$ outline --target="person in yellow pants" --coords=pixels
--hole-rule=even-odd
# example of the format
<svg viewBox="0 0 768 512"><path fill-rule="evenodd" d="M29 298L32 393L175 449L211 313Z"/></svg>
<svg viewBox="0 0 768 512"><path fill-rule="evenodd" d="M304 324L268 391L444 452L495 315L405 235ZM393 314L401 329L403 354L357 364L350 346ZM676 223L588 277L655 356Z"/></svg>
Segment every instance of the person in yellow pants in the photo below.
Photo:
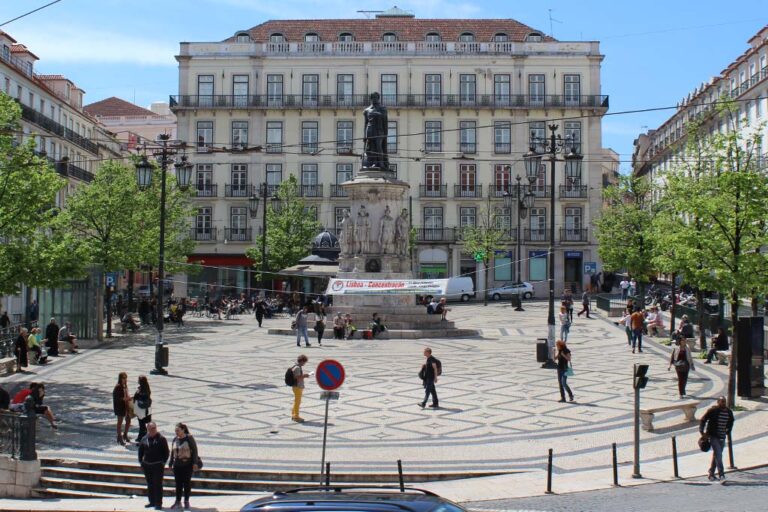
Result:
<svg viewBox="0 0 768 512"><path fill-rule="evenodd" d="M294 396L294 402L292 412L292 420L295 422L304 422L305 420L299 416L299 412L303 393L305 385L303 381L311 375L304 373L303 366L308 362L308 357L303 354L297 357L297 362L293 369L295 380L295 384L292 388Z"/></svg>

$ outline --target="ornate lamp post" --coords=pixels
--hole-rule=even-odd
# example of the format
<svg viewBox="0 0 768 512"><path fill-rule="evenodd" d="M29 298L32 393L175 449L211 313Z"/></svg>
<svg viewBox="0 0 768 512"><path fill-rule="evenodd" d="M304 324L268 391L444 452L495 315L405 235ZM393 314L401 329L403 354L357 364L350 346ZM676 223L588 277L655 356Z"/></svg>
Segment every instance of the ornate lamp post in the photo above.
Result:
<svg viewBox="0 0 768 512"><path fill-rule="evenodd" d="M527 210L533 206L535 199L533 192L522 193L521 177L517 174L516 179L516 194L517 216L516 239L516 257L517 261L516 272L516 281L522 286L522 276L521 265L522 261L521 250L521 221L527 217ZM504 194L504 205L511 210L513 201L513 195L510 190L511 185ZM515 311L524 311L522 304L522 287L518 286L518 302ZM528 179L531 184L537 179L536 175L528 175Z"/></svg>
<svg viewBox="0 0 768 512"><path fill-rule="evenodd" d="M260 287L264 294L264 298L266 298L266 273L268 269L266 254L267 218L268 199L271 197L274 208L279 200L278 196L270 196L268 184L265 182L260 185L259 195L253 194L249 197L249 208L252 218L258 214L260 200L263 199L262 233L261 254L261 272Z"/></svg>
<svg viewBox="0 0 768 512"><path fill-rule="evenodd" d="M155 346L155 365L150 374L167 375L163 359L163 335L164 325L163 302L165 287L164 265L165 253L166 184L166 173L168 165L173 163L176 173L177 186L182 190L188 189L191 179L193 166L184 155L179 161L174 161L173 157L184 144L177 141L171 141L169 135L163 134L158 137L158 145L152 151L152 155L157 158L161 169L160 227L159 243L158 280L157 323L156 321L157 336ZM144 155L135 167L138 186L140 190L147 190L152 184L153 166Z"/></svg>
<svg viewBox="0 0 768 512"><path fill-rule="evenodd" d="M583 156L575 152L570 136L563 140L560 135L554 135L559 126L551 123L548 127L551 133L549 139L539 140L531 140L531 147L529 152L524 155L527 176L537 175L541 164L543 155L547 155L550 162L550 225L548 257L549 300L548 309L548 359L541 367L546 368L555 368L556 366L552 358L555 339L555 319L554 302L555 298L554 281L555 256L554 252L555 236L555 186L557 154L565 152L564 158L566 169L566 175L576 175L580 174L580 168ZM537 152L537 143L541 147L542 153Z"/></svg>

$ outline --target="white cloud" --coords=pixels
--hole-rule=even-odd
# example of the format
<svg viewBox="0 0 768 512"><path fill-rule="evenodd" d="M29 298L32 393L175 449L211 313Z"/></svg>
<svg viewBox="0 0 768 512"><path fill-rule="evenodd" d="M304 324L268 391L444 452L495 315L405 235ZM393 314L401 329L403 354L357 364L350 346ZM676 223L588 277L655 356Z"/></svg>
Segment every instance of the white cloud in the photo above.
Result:
<svg viewBox="0 0 768 512"><path fill-rule="evenodd" d="M76 28L71 25L37 25L33 28L12 30L12 36L18 41L24 44L44 62L65 63L125 63L156 66L176 66L175 56L178 52L178 43L169 41L155 40L143 37L99 30Z"/></svg>

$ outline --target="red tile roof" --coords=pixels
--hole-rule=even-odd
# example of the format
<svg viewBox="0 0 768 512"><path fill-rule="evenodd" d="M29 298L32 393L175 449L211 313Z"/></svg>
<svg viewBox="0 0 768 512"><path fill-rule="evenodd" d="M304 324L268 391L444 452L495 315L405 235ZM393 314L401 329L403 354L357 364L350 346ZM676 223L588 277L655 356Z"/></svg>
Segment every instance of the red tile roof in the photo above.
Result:
<svg viewBox="0 0 768 512"><path fill-rule="evenodd" d="M15 43L11 45L10 52L13 53L26 53L30 55L39 61L39 57L38 57L28 49L25 45L19 43Z"/></svg>
<svg viewBox="0 0 768 512"><path fill-rule="evenodd" d="M7 38L13 43L17 43L17 42L11 35L6 32L2 30L0 30L0 34L1 36L5 36Z"/></svg>
<svg viewBox="0 0 768 512"><path fill-rule="evenodd" d="M140 116L155 117L158 115L151 111L116 97L111 97L100 101L84 106L84 110L91 115L99 117L114 116Z"/></svg>
<svg viewBox="0 0 768 512"><path fill-rule="evenodd" d="M60 74L38 74L37 77L43 80L64 80L68 81L72 81Z"/></svg>
<svg viewBox="0 0 768 512"><path fill-rule="evenodd" d="M255 42L268 42L270 34L281 33L288 42L303 41L305 33L317 33L322 41L338 41L339 34L345 32L352 33L356 41L380 41L385 32L394 32L400 41L424 41L427 33L434 32L440 33L442 41L458 41L459 35L466 32L474 34L476 42L491 42L496 33L506 33L510 41L522 42L529 33L540 33L545 41L556 41L544 33L512 19L421 19L397 17L384 17L373 19L331 19L309 20L271 20L256 26L247 31ZM234 36L225 41L235 41Z"/></svg>

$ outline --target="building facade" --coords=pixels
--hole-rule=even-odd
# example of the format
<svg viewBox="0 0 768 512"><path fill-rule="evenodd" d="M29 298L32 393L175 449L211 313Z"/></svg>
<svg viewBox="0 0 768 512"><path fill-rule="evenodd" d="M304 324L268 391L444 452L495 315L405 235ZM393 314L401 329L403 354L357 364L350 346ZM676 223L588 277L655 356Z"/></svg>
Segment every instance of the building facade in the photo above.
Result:
<svg viewBox="0 0 768 512"><path fill-rule="evenodd" d="M763 139L768 135L766 127L768 104L768 25L748 40L749 48L728 65L719 75L702 84L684 98L673 115L658 127L640 135L634 142L633 173L638 176L645 176L658 183L663 182L664 173L677 165L684 159L686 140L686 124L695 120L702 122L705 130L712 134L716 132L725 133L734 129L749 135L761 130ZM737 110L735 115L724 117L717 112L717 101L733 99ZM756 148L756 153L765 159L765 148Z"/></svg>
<svg viewBox="0 0 768 512"><path fill-rule="evenodd" d="M172 140L176 138L176 117L171 113L167 103L155 102L147 109L116 97L111 97L84 106L85 111L99 121L103 126L111 131L118 139L122 141L128 150L134 150L143 142L155 142L160 134L169 134Z"/></svg>
<svg viewBox="0 0 768 512"><path fill-rule="evenodd" d="M548 136L547 124L556 123L560 137L572 137L585 159L579 176L566 176L562 162L556 163L556 285L581 287L589 278L583 274L584 263L598 260L591 224L601 206L604 156L601 140L601 121L609 103L601 88L601 56L598 42L560 42L514 20L419 19L396 9L369 19L299 20L269 21L220 42L180 43L178 95L171 97L171 108L178 118L178 138L193 142L198 214L192 222L192 233L199 243L193 258L209 267L190 284L189 295L198 295L207 282L249 288L252 282L244 253L261 231L261 214L248 211L248 197L265 184L271 192L291 173L299 179L301 193L326 229L337 230L348 204L342 185L359 170L362 150L362 111L369 103L369 93L379 92L388 111L390 164L400 178L410 184L410 216L417 235L413 264L414 275L424 277L471 276L483 284L482 266L462 250L461 227L480 223L480 216L490 210L509 235L495 254L490 285L521 279L534 282L539 296L546 296L550 205L550 171L546 157L535 183L528 188L523 157L533 140ZM517 175L537 199L521 226L521 253L516 255L517 208L504 208L503 194L514 189ZM522 258L522 276L516 276L516 259Z"/></svg>

